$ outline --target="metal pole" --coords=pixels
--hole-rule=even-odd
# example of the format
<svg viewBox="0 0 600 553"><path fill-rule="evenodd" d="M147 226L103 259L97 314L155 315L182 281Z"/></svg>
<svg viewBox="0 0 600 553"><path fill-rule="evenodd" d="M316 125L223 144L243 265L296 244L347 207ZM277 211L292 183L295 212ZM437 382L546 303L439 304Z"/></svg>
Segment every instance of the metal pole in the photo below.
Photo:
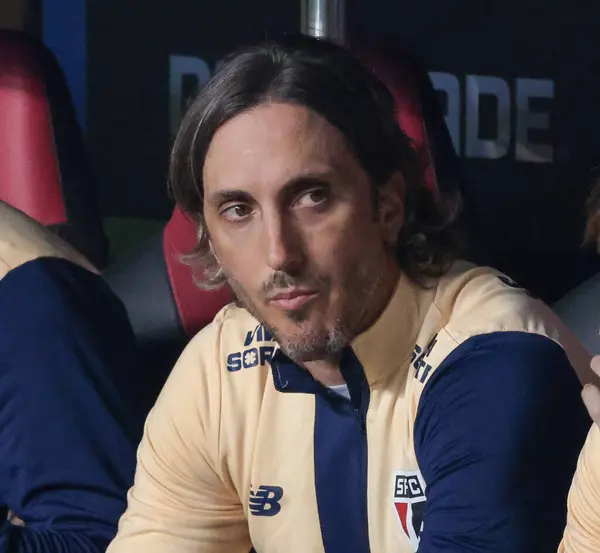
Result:
<svg viewBox="0 0 600 553"><path fill-rule="evenodd" d="M315 37L328 39L343 44L345 43L345 0L301 0L301 30L303 34Z"/></svg>

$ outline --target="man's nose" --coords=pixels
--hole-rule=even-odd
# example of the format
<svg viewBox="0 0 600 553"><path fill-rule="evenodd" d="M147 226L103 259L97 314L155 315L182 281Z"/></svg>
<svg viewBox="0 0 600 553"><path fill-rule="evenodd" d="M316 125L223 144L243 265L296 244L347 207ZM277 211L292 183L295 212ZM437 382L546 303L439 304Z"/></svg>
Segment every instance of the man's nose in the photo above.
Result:
<svg viewBox="0 0 600 553"><path fill-rule="evenodd" d="M291 273L300 268L304 259L302 240L300 234L289 217L288 218L278 215L269 218L265 223L265 240L268 266L274 271L281 271Z"/></svg>

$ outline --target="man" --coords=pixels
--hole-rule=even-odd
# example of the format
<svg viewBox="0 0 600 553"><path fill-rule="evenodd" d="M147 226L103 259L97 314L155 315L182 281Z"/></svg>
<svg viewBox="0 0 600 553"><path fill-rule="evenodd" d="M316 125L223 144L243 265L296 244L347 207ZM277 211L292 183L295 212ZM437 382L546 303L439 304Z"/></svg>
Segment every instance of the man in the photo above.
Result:
<svg viewBox="0 0 600 553"><path fill-rule="evenodd" d="M582 283L574 289L570 291L553 306L553 310L559 315L561 319L588 350L595 353L600 352L600 341L598 311L598 301L600 297L600 274L596 274ZM587 203L587 217L584 240L586 246L593 247L600 253L600 179L592 188Z"/></svg>
<svg viewBox="0 0 600 553"><path fill-rule="evenodd" d="M142 433L144 419L151 404L151 397L144 393L144 375L138 363L134 337L124 309L92 265L62 240L22 213L0 201L0 512L0 553L103 553L116 532L117 522L125 508L127 490L133 481L136 448Z"/></svg>
<svg viewBox="0 0 600 553"><path fill-rule="evenodd" d="M176 200L198 221L197 257L207 269L205 287L229 282L241 306L228 306L186 348L148 418L138 456L138 466L127 509L109 553L246 553L253 546L258 553L419 551L424 553L555 552L564 523L567 491L589 423L580 401L580 386L573 368L585 379L589 356L546 307L499 273L455 261L451 222L422 184L424 175L410 144L396 123L393 101L388 91L345 50L310 38L298 38L246 48L229 59L192 104L183 121L172 155L172 187Z"/></svg>
<svg viewBox="0 0 600 553"><path fill-rule="evenodd" d="M559 553L595 553L600 550L600 390L597 385L588 384L583 388L582 397L588 411L594 422L580 456L576 473L569 494L567 524ZM582 336L590 336L595 332L597 341L598 327L597 319L598 307L594 310L594 305L598 305L598 276L594 276L578 290L570 294L561 305L559 312L567 315L566 320ZM592 189L588 204L589 213L586 230L586 242L594 243L600 252L600 180ZM592 359L591 368L600 378L600 355ZM574 306L580 306L578 311Z"/></svg>
<svg viewBox="0 0 600 553"><path fill-rule="evenodd" d="M559 553L597 553L600 549L600 390L595 385L587 385L582 392L584 401L595 423L591 429L579 459L577 469L569 495L567 523L563 540L559 549ZM600 377L600 357L595 357L592 362L592 368Z"/></svg>

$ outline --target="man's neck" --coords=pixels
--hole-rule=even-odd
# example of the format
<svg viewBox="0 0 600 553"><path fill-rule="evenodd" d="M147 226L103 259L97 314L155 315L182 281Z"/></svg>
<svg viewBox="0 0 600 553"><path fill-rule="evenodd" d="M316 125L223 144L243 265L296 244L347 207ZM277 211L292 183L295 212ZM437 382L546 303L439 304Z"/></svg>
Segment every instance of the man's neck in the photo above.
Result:
<svg viewBox="0 0 600 553"><path fill-rule="evenodd" d="M345 384L345 381L341 373L339 365L340 353L324 359L302 363L302 364L315 379L325 386L333 386ZM357 335L365 331L373 325L381 315L387 306L397 286L399 275L398 271L392 270L388 272L388 278L384 279L380 288L380 293L371 300L373 304L366 317L364 326L359 331Z"/></svg>
<svg viewBox="0 0 600 553"><path fill-rule="evenodd" d="M339 355L334 358L330 358L308 362L303 364L306 369L315 379L325 386L332 386L345 384L344 378L342 376L339 366Z"/></svg>

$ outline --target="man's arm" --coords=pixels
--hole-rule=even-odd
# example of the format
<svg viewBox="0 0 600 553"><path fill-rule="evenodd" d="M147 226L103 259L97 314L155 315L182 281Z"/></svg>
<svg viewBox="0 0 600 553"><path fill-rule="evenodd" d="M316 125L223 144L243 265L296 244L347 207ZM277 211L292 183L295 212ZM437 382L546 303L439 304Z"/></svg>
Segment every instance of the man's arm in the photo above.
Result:
<svg viewBox="0 0 600 553"><path fill-rule="evenodd" d="M119 524L119 532L106 553L248 553L251 548L248 525L238 495L228 475L225 455L220 449L220 432L226 430L221 419L221 372L218 351L217 325L213 323L193 339L179 359L148 418L139 450L134 486L128 495L128 509Z"/></svg>
<svg viewBox="0 0 600 553"><path fill-rule="evenodd" d="M142 434L144 419L151 402L143 397L143 374L138 364L135 342L124 308L113 295L101 277L68 261L55 258L40 258L13 269L0 282L0 507L9 510L25 524L17 527L4 519L0 525L0 553L103 553L116 531L118 520L125 508L127 490L133 481L136 449Z"/></svg>
<svg viewBox="0 0 600 553"><path fill-rule="evenodd" d="M548 338L518 332L504 332L473 337L457 348L441 365L426 386L421 399L415 427L415 444L418 461L427 486L427 502L419 553L548 553L557 549L565 523L567 495L579 453L589 427L589 421L580 399L580 385L562 348Z"/></svg>
<svg viewBox="0 0 600 553"><path fill-rule="evenodd" d="M587 384L582 391L583 400L590 415L596 425L600 426L600 390L596 384ZM595 356L592 360L590 365L593 372L600 378L600 356Z"/></svg>
<svg viewBox="0 0 600 553"><path fill-rule="evenodd" d="M559 550L560 553L598 553L600 549L600 430L596 423L590 431L586 442L580 456L575 476L569 493L567 523L562 544Z"/></svg>

